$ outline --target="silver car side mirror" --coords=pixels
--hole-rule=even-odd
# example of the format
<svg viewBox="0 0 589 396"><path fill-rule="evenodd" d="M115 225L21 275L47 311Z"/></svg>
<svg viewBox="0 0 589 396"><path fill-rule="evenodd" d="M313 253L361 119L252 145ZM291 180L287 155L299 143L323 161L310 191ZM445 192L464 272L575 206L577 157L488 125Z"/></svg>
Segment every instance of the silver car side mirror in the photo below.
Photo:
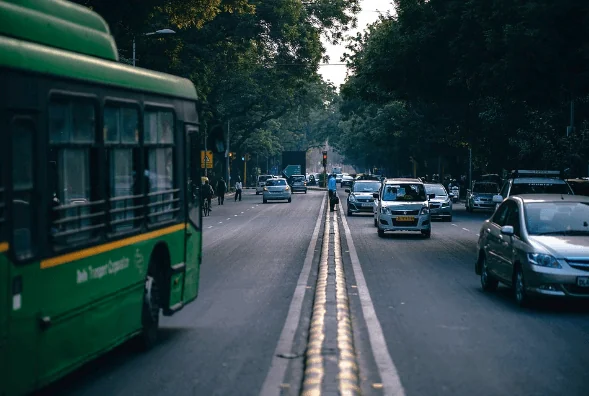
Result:
<svg viewBox="0 0 589 396"><path fill-rule="evenodd" d="M506 226L501 227L501 233L505 235L512 236L514 235L514 230L513 226L506 225Z"/></svg>
<svg viewBox="0 0 589 396"><path fill-rule="evenodd" d="M378 199L379 198L379 194L377 193L373 193L373 197L374 199Z"/></svg>
<svg viewBox="0 0 589 396"><path fill-rule="evenodd" d="M493 198L493 202L495 203L499 203L503 202L503 197L500 195L494 195Z"/></svg>

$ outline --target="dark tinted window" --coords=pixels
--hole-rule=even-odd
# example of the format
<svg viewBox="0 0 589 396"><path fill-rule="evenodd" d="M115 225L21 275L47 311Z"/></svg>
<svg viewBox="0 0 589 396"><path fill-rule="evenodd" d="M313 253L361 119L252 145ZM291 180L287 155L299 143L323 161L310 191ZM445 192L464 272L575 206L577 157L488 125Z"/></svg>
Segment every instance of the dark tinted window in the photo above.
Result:
<svg viewBox="0 0 589 396"><path fill-rule="evenodd" d="M498 185L494 183L475 183L473 189L473 193L490 193L497 194L499 190Z"/></svg>
<svg viewBox="0 0 589 396"><path fill-rule="evenodd" d="M353 191L356 192L378 192L380 188L381 184L378 182L364 182L362 183L355 183L353 187Z"/></svg>
<svg viewBox="0 0 589 396"><path fill-rule="evenodd" d="M270 179L266 181L266 186L276 186L287 185L286 180L282 179Z"/></svg>

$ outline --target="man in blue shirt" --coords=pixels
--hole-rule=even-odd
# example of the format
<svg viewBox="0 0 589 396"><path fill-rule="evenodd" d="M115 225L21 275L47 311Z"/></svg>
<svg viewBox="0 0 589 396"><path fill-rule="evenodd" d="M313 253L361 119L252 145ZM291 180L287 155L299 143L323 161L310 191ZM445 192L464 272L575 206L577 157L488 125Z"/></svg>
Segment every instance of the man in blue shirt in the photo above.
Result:
<svg viewBox="0 0 589 396"><path fill-rule="evenodd" d="M337 191L336 176L335 174L331 174L328 181L328 190L330 207L330 211L334 211L335 206L337 202Z"/></svg>

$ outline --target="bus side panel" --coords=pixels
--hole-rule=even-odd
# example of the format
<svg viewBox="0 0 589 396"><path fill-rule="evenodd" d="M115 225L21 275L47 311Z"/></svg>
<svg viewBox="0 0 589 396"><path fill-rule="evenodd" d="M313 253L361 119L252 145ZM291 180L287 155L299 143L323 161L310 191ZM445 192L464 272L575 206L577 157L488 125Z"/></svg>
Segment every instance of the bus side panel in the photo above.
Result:
<svg viewBox="0 0 589 396"><path fill-rule="evenodd" d="M201 231L196 229L191 223L188 223L188 231L191 235L186 238L186 273L184 289L184 302L185 304L197 298L199 285L199 276L201 260L202 236Z"/></svg>
<svg viewBox="0 0 589 396"><path fill-rule="evenodd" d="M175 247L182 243L184 236L184 228L158 238L139 242L74 262L70 262L41 270L43 276L31 279L29 287L31 291L36 290L33 306L39 307L40 319L49 317L49 323L45 326L37 326L39 337L39 376L41 384L45 384L63 375L82 364L123 342L141 331L141 317L145 278L150 258L156 244L163 241L170 251L171 265L182 263L182 250ZM27 267L38 272L38 268ZM45 279L44 283L39 279Z"/></svg>
<svg viewBox="0 0 589 396"><path fill-rule="evenodd" d="M166 236L165 240L167 244L170 253L171 267L180 266L181 270L174 273L173 270L169 280L169 288L170 292L169 297L169 303L168 308L172 309L182 303L183 301L182 291L184 282L185 272L181 266L184 261L185 230L183 229L181 232L177 232L171 235Z"/></svg>

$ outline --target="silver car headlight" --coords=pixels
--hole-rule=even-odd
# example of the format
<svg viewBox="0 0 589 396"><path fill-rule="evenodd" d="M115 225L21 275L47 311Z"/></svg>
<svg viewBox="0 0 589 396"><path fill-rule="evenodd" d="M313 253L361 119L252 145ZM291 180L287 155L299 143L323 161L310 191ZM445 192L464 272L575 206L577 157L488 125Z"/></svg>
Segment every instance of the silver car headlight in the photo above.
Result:
<svg viewBox="0 0 589 396"><path fill-rule="evenodd" d="M354 195L350 195L349 198L349 202L356 202L356 199Z"/></svg>
<svg viewBox="0 0 589 396"><path fill-rule="evenodd" d="M421 210L420 214L422 215L429 214L430 212L429 208L427 207L423 207Z"/></svg>
<svg viewBox="0 0 589 396"><path fill-rule="evenodd" d="M387 207L381 207L381 214L390 215L391 215L391 210Z"/></svg>
<svg viewBox="0 0 589 396"><path fill-rule="evenodd" d="M443 202L441 206L444 207L448 207L450 206L450 202L448 201L444 202Z"/></svg>
<svg viewBox="0 0 589 396"><path fill-rule="evenodd" d="M544 267L553 268L562 268L560 264L556 259L556 258L551 255L538 253L527 253L528 262L531 264Z"/></svg>

